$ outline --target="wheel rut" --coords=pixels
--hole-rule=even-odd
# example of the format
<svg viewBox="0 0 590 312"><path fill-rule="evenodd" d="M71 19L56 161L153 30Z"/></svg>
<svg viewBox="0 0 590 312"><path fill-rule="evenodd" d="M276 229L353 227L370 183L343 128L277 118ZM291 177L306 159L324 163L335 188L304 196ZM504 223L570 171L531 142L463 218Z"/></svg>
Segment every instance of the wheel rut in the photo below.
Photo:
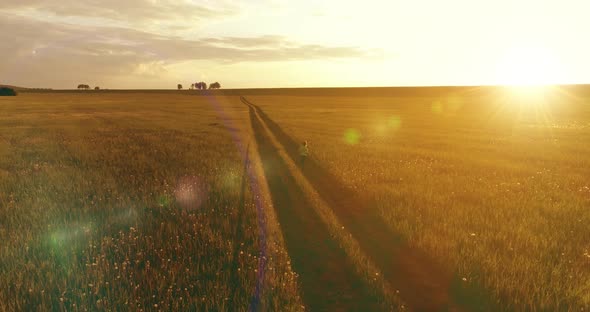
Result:
<svg viewBox="0 0 590 312"><path fill-rule="evenodd" d="M340 221L358 242L362 250L381 271L389 284L400 292L400 296L408 305L411 310L418 311L463 311L480 310L484 307L490 308L494 306L483 290L468 290L463 287L457 277L448 272L433 259L421 250L409 246L403 238L392 230L378 214L374 202L344 185L339 179L326 169L313 157L309 157L302 173L324 201L328 204ZM298 143L256 105L241 96L241 101L249 107L252 123L264 124L282 146L293 161L297 162ZM255 132L265 132L264 128L260 126ZM298 187L290 185L288 187Z"/></svg>
<svg viewBox="0 0 590 312"><path fill-rule="evenodd" d="M369 286L356 272L353 265L344 251L330 234L329 230L296 182L283 158L279 154L270 137L264 128L261 120L253 107L249 107L250 119L263 168L268 184L272 199L283 233L288 251L291 258L293 268L298 275L302 290L303 299L308 309L312 311L377 311L382 310L378 297L371 293Z"/></svg>

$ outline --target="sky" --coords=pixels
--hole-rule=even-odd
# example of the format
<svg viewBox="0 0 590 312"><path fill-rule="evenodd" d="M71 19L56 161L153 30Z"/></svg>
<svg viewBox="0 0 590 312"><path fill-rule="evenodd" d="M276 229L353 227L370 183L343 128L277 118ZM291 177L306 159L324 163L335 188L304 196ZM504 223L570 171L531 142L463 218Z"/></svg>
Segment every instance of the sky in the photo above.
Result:
<svg viewBox="0 0 590 312"><path fill-rule="evenodd" d="M194 81L219 82L223 88L403 86L418 85L545 84L550 83L590 83L589 0L388 0L349 1L343 0L242 0L203 0L0 0L0 83L29 87L65 89L84 84L112 89L170 89L180 83L187 87Z"/></svg>

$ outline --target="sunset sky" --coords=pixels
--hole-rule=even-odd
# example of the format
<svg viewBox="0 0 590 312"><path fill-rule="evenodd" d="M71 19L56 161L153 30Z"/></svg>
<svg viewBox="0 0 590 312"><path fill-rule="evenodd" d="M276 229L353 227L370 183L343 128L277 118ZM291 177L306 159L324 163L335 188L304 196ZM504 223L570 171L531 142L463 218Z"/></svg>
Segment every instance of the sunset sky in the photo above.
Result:
<svg viewBox="0 0 590 312"><path fill-rule="evenodd" d="M0 0L0 83L31 87L73 88L82 83L105 88L174 88L178 82L187 86L196 81L219 81L224 88L261 87L448 85L547 83L590 83L590 18L590 2L586 0L459 0L365 1L261 0L244 1L150 0Z"/></svg>

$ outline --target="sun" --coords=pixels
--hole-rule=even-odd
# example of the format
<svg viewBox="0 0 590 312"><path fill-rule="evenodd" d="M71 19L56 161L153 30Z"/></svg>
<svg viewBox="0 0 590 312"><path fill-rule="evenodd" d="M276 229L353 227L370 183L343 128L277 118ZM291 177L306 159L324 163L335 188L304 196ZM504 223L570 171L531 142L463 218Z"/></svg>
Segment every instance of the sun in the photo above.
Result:
<svg viewBox="0 0 590 312"><path fill-rule="evenodd" d="M563 69L559 62L558 58L545 48L536 46L517 46L509 49L501 56L496 67L498 84L512 86L523 86L530 90L532 86L537 86L557 84L564 80Z"/></svg>

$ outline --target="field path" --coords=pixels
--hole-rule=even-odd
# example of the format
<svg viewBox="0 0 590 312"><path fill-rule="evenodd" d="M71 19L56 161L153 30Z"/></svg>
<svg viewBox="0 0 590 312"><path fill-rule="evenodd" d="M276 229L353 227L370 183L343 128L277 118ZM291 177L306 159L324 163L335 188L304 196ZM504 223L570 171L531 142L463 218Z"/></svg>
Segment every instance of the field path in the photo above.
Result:
<svg viewBox="0 0 590 312"><path fill-rule="evenodd" d="M310 203L306 200L302 190L298 186L285 163L263 127L261 119L256 113L253 107L250 107L250 118L263 167L269 186L273 203L282 229L294 270L298 273L304 301L308 309L312 311L380 311L379 298L369 292L369 288L362 278L356 274L353 265L335 240L331 237L328 229Z"/></svg>
<svg viewBox="0 0 590 312"><path fill-rule="evenodd" d="M359 243L363 251L381 270L386 280L394 287L400 291L400 296L414 311L459 311L477 309L479 300L475 294L466 295L459 289L457 280L423 252L414 248L410 248L399 235L393 232L376 212L370 201L348 188L336 177L318 163L313 157L309 157L302 173L323 199L332 209L341 222ZM257 106L241 96L241 101L249 107L252 123L264 123L285 149L290 158L297 163L297 151L299 146L295 140L288 135ZM261 137L264 127L255 127L254 131ZM284 207L278 202L276 207L280 212ZM291 184L284 186L298 188ZM307 218L302 215L303 221Z"/></svg>

